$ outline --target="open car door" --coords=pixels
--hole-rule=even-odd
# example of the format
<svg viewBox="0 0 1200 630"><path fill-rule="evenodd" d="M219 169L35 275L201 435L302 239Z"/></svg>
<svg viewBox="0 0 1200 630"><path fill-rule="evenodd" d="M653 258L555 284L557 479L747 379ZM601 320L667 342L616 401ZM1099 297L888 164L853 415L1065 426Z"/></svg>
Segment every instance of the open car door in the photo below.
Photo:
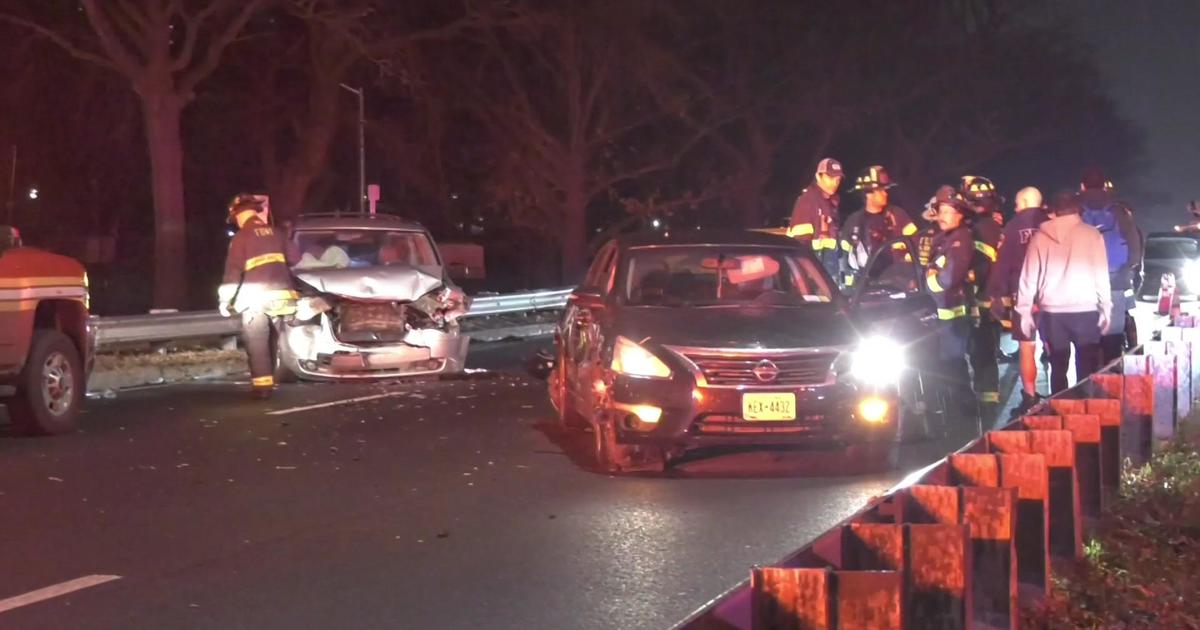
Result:
<svg viewBox="0 0 1200 630"><path fill-rule="evenodd" d="M927 359L936 356L936 335L939 329L936 302L926 289L914 242L908 238L898 238L886 243L870 257L851 297L851 312L862 335L883 335L897 342L905 348L905 358L908 368L906 376L902 381L900 395L904 405L900 430L902 438L924 437L939 431L943 424L934 421L934 412L942 409L941 401L931 399L936 389L927 386L935 365Z"/></svg>

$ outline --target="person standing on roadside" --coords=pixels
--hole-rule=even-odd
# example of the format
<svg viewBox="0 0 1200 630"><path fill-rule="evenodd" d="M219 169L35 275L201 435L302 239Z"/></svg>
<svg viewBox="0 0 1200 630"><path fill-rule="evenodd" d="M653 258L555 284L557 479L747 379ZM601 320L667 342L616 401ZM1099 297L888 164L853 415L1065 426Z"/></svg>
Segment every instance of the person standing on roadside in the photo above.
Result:
<svg viewBox="0 0 1200 630"><path fill-rule="evenodd" d="M918 229L903 208L890 203L890 189L896 185L884 167L877 165L867 168L856 180L854 191L863 193L865 207L849 217L841 228L842 272L841 282L847 287L853 286L857 277L873 253L886 242L901 236L914 236Z"/></svg>
<svg viewBox="0 0 1200 630"><path fill-rule="evenodd" d="M1088 167L1081 177L1079 199L1082 221L1096 228L1103 236L1107 254L1107 266L1112 294L1111 301L1113 310L1108 316L1112 326L1101 341L1103 363L1112 362L1123 354L1126 338L1127 313L1135 307L1134 292L1134 269L1142 263L1143 253L1143 244L1131 210L1113 194L1111 185L1100 168Z"/></svg>
<svg viewBox="0 0 1200 630"><path fill-rule="evenodd" d="M1048 218L1044 207L1042 193L1036 187L1028 187L1019 191L1015 198L1015 214L1005 227L1000 243L996 263L992 271L987 288L987 294L991 302L992 315L1018 344L1019 367L1022 384L1022 401L1017 410L1018 415L1035 406L1040 399L1036 389L1037 371L1036 336L1026 336L1022 329L1020 316L1014 309L1016 303L1021 274L1029 242L1038 229Z"/></svg>
<svg viewBox="0 0 1200 630"><path fill-rule="evenodd" d="M1019 281L1016 311L1023 335L1028 338L1039 332L1050 353L1050 379L1052 394L1068 387L1067 371L1073 346L1075 350L1076 382L1081 381L1100 368L1100 337L1108 331L1113 306L1105 241L1099 230L1083 222L1078 197L1068 192L1057 194L1051 208L1052 218L1044 222L1030 238ZM1035 327L1034 312L1036 306L1038 313Z"/></svg>
<svg viewBox="0 0 1200 630"><path fill-rule="evenodd" d="M981 412L989 420L993 420L999 409L999 373L998 356L1001 327L992 314L992 302L986 291L1002 239L1002 200L994 184L988 178L968 175L961 178L959 192L969 205L973 213L968 221L973 235L975 252L972 259L971 278L974 293L971 306L973 318L969 353L974 385Z"/></svg>
<svg viewBox="0 0 1200 630"><path fill-rule="evenodd" d="M936 304L939 327L936 337L938 372L944 400L951 406L950 412L965 412L969 416L977 416L976 400L970 384L967 357L971 325L969 304L971 288L968 278L973 254L973 236L965 222L971 211L965 199L951 186L942 186L938 190L931 204L938 231L932 240L925 272L926 285Z"/></svg>
<svg viewBox="0 0 1200 630"><path fill-rule="evenodd" d="M831 276L836 279L839 271L838 224L839 188L844 177L841 163L833 158L824 158L819 162L813 181L795 201L786 235L811 245L814 253Z"/></svg>

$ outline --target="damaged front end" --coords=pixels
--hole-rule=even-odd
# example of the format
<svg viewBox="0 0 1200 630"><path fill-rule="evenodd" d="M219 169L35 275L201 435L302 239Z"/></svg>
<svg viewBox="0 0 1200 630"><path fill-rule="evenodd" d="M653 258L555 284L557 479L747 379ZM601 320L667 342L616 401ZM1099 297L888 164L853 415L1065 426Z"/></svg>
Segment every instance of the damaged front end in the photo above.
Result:
<svg viewBox="0 0 1200 630"><path fill-rule="evenodd" d="M331 380L403 377L459 373L464 367L470 338L460 333L458 319L467 313L470 299L460 289L444 279L439 269L391 265L386 267L306 271L296 273L303 285L296 315L281 325L278 346L281 367L304 379Z"/></svg>

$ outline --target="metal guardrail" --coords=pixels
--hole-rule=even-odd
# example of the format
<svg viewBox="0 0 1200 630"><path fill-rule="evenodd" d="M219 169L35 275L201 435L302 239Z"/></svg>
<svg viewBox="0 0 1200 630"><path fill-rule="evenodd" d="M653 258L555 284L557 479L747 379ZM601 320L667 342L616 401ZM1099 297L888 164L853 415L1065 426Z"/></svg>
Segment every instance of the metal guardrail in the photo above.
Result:
<svg viewBox="0 0 1200 630"><path fill-rule="evenodd" d="M932 607L927 596L920 613L954 627L1017 627L1019 592L1045 590L1056 569L1051 561L1080 559L1084 517L1098 518L1105 500L1098 498L1119 488L1121 463L1127 459L1137 466L1149 460L1155 444L1170 437L1200 399L1200 328L1172 336L1173 342L1150 341L1022 416L986 432L941 459L914 472L846 518L774 563L753 568L750 577L709 602L672 630L751 630L803 624L833 609L874 615L872 627L902 627L897 620L914 611L913 576L919 574L925 594L939 592ZM1013 463L1014 480L987 479L988 470L1001 474L999 461L976 479L956 479L960 456L983 457L999 454L1037 459ZM954 535L934 541L932 537L916 542L907 533L895 550L903 557L898 566L884 567L891 560L880 532L912 526L958 528ZM1039 484L1026 465L1043 470L1034 536L1027 537L1024 512L1018 514L1018 489L1021 503L1027 503L1026 492ZM958 495L945 499L960 486L1011 493L1008 503L981 501L967 511ZM1030 430L1055 433L1067 434L1067 440L1021 443L995 435ZM900 579L871 583L871 590L836 589L842 573L850 585L860 574L894 574ZM1171 327L1170 318L1154 316L1143 333L1152 338ZM1042 584L1027 584L1026 558L1041 559L1031 563ZM878 540L854 539L856 527L874 528ZM1108 404L1117 417L1104 420L1097 401ZM996 569L996 557L1011 563L1012 575ZM987 531L972 538L971 522ZM980 553L988 570L978 571L971 564L981 562ZM1017 447L996 447L995 442L1012 442ZM1154 358L1160 355L1169 360L1158 365ZM1130 378L1142 379L1140 383L1126 384ZM1089 448L1091 455L1075 457ZM1061 418L1077 418L1075 425ZM971 582L981 578L981 589Z"/></svg>
<svg viewBox="0 0 1200 630"><path fill-rule="evenodd" d="M121 344L143 343L215 337L225 337L237 335L240 331L240 319L225 317L215 311L190 311L128 316L102 317L92 317L91 322L96 334L96 344L101 349ZM473 298L467 317L479 317L557 309L563 308L572 290L568 288L497 295L486 295Z"/></svg>

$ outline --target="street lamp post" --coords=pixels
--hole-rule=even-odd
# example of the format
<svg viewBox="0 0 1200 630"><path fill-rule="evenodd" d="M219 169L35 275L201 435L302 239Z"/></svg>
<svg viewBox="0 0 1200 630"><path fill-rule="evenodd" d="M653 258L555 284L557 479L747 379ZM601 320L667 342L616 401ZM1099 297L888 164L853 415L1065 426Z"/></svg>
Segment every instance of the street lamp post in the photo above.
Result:
<svg viewBox="0 0 1200 630"><path fill-rule="evenodd" d="M366 196L365 159L365 126L364 103L364 93L362 88L354 88L344 83L340 83L341 87L357 96L358 100L358 120L359 136L358 140L359 156L359 200L360 214L366 214Z"/></svg>

